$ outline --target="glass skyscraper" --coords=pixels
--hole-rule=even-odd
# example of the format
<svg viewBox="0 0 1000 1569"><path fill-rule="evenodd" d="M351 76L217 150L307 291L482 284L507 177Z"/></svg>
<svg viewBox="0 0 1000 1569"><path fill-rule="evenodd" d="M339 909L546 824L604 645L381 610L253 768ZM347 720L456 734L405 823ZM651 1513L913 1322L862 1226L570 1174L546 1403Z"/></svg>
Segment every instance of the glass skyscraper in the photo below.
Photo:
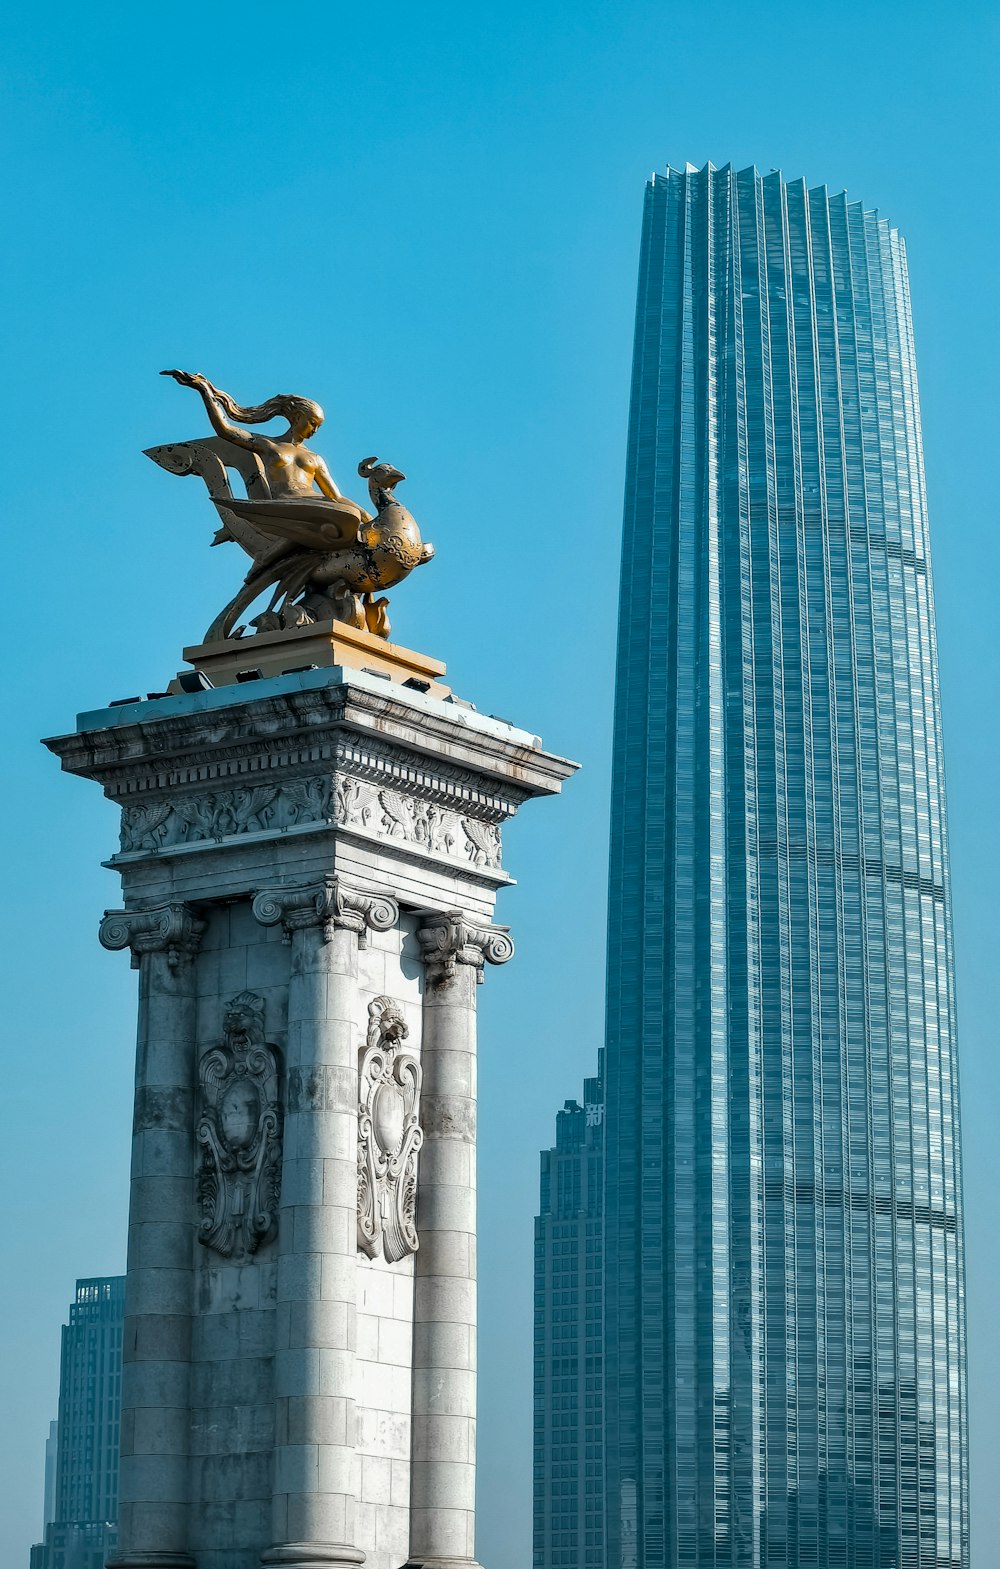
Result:
<svg viewBox="0 0 1000 1569"><path fill-rule="evenodd" d="M710 167L658 174L646 188L627 466L613 785L606 1105L606 1370L608 1563L610 1568L965 1569L968 1559L964 1282L952 939L940 715L924 477L905 249L897 230L858 203L770 175Z"/></svg>
<svg viewBox="0 0 1000 1569"><path fill-rule="evenodd" d="M600 1052L597 1077L585 1079L583 1105L571 1099L556 1116L556 1147L540 1152L540 1213L535 1221L534 1288L533 1569L606 1569L604 1534L603 1459L603 1056Z"/></svg>
<svg viewBox="0 0 1000 1569"><path fill-rule="evenodd" d="M49 1503L51 1432L46 1451L46 1524L44 1541L31 1549L31 1569L103 1569L106 1553L117 1544L117 1530L125 1276L78 1279L68 1323L62 1327L58 1421L55 1427L54 1485Z"/></svg>

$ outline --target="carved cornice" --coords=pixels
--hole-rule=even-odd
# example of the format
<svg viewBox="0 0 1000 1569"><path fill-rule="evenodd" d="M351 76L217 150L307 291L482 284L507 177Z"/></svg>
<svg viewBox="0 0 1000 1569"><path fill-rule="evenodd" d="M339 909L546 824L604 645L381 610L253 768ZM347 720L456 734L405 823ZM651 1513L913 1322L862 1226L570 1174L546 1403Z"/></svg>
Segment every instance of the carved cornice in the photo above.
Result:
<svg viewBox="0 0 1000 1569"><path fill-rule="evenodd" d="M283 774L310 763L344 761L354 773L370 766L389 784L388 771L404 785L425 789L424 781L447 780L468 790L467 799L485 804L492 797L507 815L530 796L555 793L576 765L542 751L537 738L456 704L423 705L418 711L396 694L324 678L315 685L266 696L233 692L233 700L217 706L170 711L154 702L142 705L141 716L89 728L46 741L68 771L98 779L113 798L203 782L230 780L280 769Z"/></svg>
<svg viewBox="0 0 1000 1569"><path fill-rule="evenodd" d="M142 954L165 952L171 968L175 968L182 956L190 956L196 952L206 925L185 903L171 903L148 910L136 911L106 911L100 925L99 940L104 948L114 951L130 948L132 968L139 968Z"/></svg>
<svg viewBox="0 0 1000 1569"><path fill-rule="evenodd" d="M383 893L367 893L346 886L337 878L329 878L306 886L260 890L252 900L252 913L265 926L282 925L286 940L290 940L294 931L318 926L324 941L330 941L336 928L349 929L357 934L360 947L365 945L368 930L389 931L399 920L399 907L395 900Z"/></svg>
<svg viewBox="0 0 1000 1569"><path fill-rule="evenodd" d="M477 984L482 982L485 962L495 965L504 964L514 955L514 944L509 935L509 928L496 926L478 927L466 922L459 912L427 914L417 933L423 953L427 983L432 986L443 984L454 978L458 964L475 967Z"/></svg>
<svg viewBox="0 0 1000 1569"><path fill-rule="evenodd" d="M499 821L513 814L529 793L516 785L497 781L446 759L424 758L379 739L326 732L318 736L308 733L291 736L263 736L254 744L209 749L208 755L146 756L139 762L122 763L105 782L108 795L127 811L132 802L180 794L188 786L216 788L232 797L289 788L292 779L298 788L315 786L317 770L325 781L341 772L378 788L390 788L458 810L474 810L477 815Z"/></svg>

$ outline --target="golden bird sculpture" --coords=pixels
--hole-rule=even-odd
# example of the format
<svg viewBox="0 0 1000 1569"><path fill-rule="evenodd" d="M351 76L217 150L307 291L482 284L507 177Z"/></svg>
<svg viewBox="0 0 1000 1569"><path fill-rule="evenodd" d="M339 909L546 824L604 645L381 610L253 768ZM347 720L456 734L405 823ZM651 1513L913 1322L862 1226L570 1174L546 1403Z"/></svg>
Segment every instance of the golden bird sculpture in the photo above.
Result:
<svg viewBox="0 0 1000 1569"><path fill-rule="evenodd" d="M395 487L406 478L401 470L372 456L361 461L357 473L367 481L372 513L342 494L322 457L306 445L324 421L323 409L311 399L281 393L256 406L243 406L200 374L171 370L161 373L199 392L216 436L151 448L145 454L173 474L197 474L205 481L222 521L212 543L236 542L251 556L252 564L239 591L219 613L204 636L207 643L243 634L238 619L270 588L269 604L249 624L262 632L332 619L387 637L390 631L385 593L434 556L433 546L423 542L416 520L395 496ZM281 417L288 422L287 431L275 437L243 428ZM246 490L246 499L233 495L230 471L240 474Z"/></svg>

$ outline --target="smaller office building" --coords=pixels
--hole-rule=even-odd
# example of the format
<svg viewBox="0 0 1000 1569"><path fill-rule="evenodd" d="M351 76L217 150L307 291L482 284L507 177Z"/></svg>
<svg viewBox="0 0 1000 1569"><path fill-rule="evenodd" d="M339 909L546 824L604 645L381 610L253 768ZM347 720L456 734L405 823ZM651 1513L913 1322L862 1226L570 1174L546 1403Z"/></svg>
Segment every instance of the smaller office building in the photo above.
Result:
<svg viewBox="0 0 1000 1569"><path fill-rule="evenodd" d="M556 1147L540 1152L540 1211L535 1223L533 1569L605 1569L603 1515L602 1275L603 1223L603 1052L599 1053L598 1076L584 1081L583 1104L569 1099L556 1117Z"/></svg>
<svg viewBox="0 0 1000 1569"><path fill-rule="evenodd" d="M117 1276L78 1280L61 1341L59 1415L46 1450L46 1514L44 1540L31 1549L30 1569L102 1569L108 1552L117 1545L122 1353L125 1278ZM52 1474L53 1435L55 1453L54 1478Z"/></svg>

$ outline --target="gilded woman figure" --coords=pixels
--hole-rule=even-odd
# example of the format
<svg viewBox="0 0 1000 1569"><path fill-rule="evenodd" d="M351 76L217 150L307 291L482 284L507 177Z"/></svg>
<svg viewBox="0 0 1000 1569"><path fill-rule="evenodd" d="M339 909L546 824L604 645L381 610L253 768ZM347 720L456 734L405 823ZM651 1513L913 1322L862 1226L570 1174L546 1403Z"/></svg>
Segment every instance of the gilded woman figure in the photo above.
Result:
<svg viewBox="0 0 1000 1569"><path fill-rule="evenodd" d="M387 638L390 630L386 598L374 599L434 556L433 546L423 543L416 521L394 494L404 472L372 456L358 464L358 474L367 480L372 514L340 492L323 459L305 444L323 424L323 411L315 401L288 393L273 396L258 406L242 406L202 375L169 369L161 373L200 393L217 438L252 455L256 466L252 481L241 469L248 488L246 500L233 496L226 479L217 479L228 461L216 451L210 454L217 467L216 484L223 486L211 492L224 522L215 543L235 540L251 555L253 563L239 591L214 621L205 636L205 642L228 638L237 629L236 622L261 592L274 589L266 610L251 621L260 631L308 624L310 621L333 618ZM149 455L176 473L199 472L208 477L197 442L150 449ZM289 429L277 438L242 428L284 418Z"/></svg>
<svg viewBox="0 0 1000 1569"><path fill-rule="evenodd" d="M303 445L318 431L324 420L324 412L317 402L297 395L277 394L260 405L244 407L202 375L174 369L160 373L197 391L204 402L211 424L219 436L256 454L260 458L272 498L289 498L312 494L314 485L329 500L339 502L346 500L331 476L324 459ZM287 419L289 428L284 436L274 437L245 430L233 420L253 425L265 423L274 418Z"/></svg>

